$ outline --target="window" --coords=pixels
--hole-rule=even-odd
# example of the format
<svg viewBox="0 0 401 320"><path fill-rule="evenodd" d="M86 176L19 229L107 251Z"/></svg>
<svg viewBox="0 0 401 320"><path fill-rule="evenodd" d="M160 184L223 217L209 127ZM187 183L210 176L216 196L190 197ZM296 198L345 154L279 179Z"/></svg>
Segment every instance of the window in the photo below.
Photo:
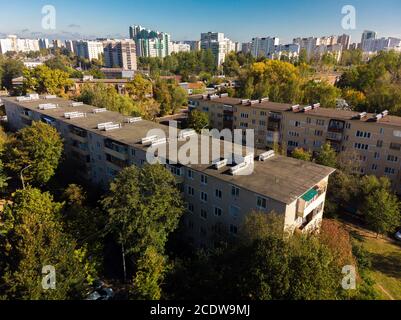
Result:
<svg viewBox="0 0 401 320"><path fill-rule="evenodd" d="M378 140L376 145L379 149L380 148L383 146L383 141L382 140Z"/></svg>
<svg viewBox="0 0 401 320"><path fill-rule="evenodd" d="M240 122L240 128L248 128L248 123L244 122Z"/></svg>
<svg viewBox="0 0 401 320"><path fill-rule="evenodd" d="M324 126L325 124L325 120L317 119L316 122L317 125Z"/></svg>
<svg viewBox="0 0 401 320"><path fill-rule="evenodd" d="M394 175L395 173L395 169L393 168L386 167L385 170L385 174Z"/></svg>
<svg viewBox="0 0 401 320"><path fill-rule="evenodd" d="M351 129L351 124L349 123L346 124L346 129Z"/></svg>
<svg viewBox="0 0 401 320"><path fill-rule="evenodd" d="M207 218L207 211L205 209L201 209L200 211L200 215L202 219L206 220Z"/></svg>
<svg viewBox="0 0 401 320"><path fill-rule="evenodd" d="M222 214L222 209L217 207L216 208L215 206L214 211L215 216L219 216L219 218Z"/></svg>
<svg viewBox="0 0 401 320"><path fill-rule="evenodd" d="M301 122L299 121L295 121L295 125L294 123L295 127L300 127L301 126Z"/></svg>
<svg viewBox="0 0 401 320"><path fill-rule="evenodd" d="M378 165L377 164L373 164L372 166L372 170L375 171L378 169Z"/></svg>
<svg viewBox="0 0 401 320"><path fill-rule="evenodd" d="M136 152L133 148L131 151L132 156L135 156L136 154Z"/></svg>
<svg viewBox="0 0 401 320"><path fill-rule="evenodd" d="M376 159L380 159L380 153L376 152L374 154L374 158Z"/></svg>
<svg viewBox="0 0 401 320"><path fill-rule="evenodd" d="M399 151L400 149L401 151L401 144L397 143L391 143L390 145L390 149Z"/></svg>
<svg viewBox="0 0 401 320"><path fill-rule="evenodd" d="M370 138L371 137L371 133L369 132L359 131L359 129L356 133L356 137L366 138Z"/></svg>
<svg viewBox="0 0 401 320"><path fill-rule="evenodd" d="M257 200L257 207L260 209L266 209L267 207L267 199L262 197L259 197L258 195Z"/></svg>
<svg viewBox="0 0 401 320"><path fill-rule="evenodd" d="M355 149L362 150L368 150L368 145L366 144L359 143L355 143L354 146Z"/></svg>
<svg viewBox="0 0 401 320"><path fill-rule="evenodd" d="M188 211L192 213L194 212L194 205L192 203L188 203Z"/></svg>
<svg viewBox="0 0 401 320"><path fill-rule="evenodd" d="M232 186L231 193L233 197L239 197L240 189L234 186Z"/></svg>
<svg viewBox="0 0 401 320"><path fill-rule="evenodd" d="M260 126L265 126L266 124L266 122L262 120L260 120L259 123Z"/></svg>
<svg viewBox="0 0 401 320"><path fill-rule="evenodd" d="M234 235L236 235L238 232L238 227L234 225L230 225L230 233Z"/></svg>
<svg viewBox="0 0 401 320"><path fill-rule="evenodd" d="M240 116L241 118L248 119L249 117L250 116L246 113L241 113Z"/></svg>
<svg viewBox="0 0 401 320"><path fill-rule="evenodd" d="M308 123L306 124L311 124L311 118L308 117L306 121Z"/></svg>
<svg viewBox="0 0 401 320"><path fill-rule="evenodd" d="M219 189L215 189L215 197L221 199L222 199L222 191Z"/></svg>
<svg viewBox="0 0 401 320"><path fill-rule="evenodd" d="M261 111L260 114L260 116L266 116L267 115L265 111Z"/></svg>
<svg viewBox="0 0 401 320"><path fill-rule="evenodd" d="M207 236L207 232L205 227L200 227L200 234L202 237L206 237Z"/></svg>
<svg viewBox="0 0 401 320"><path fill-rule="evenodd" d="M208 197L207 193L203 192L201 192L201 201L206 202L207 202L208 198Z"/></svg>
<svg viewBox="0 0 401 320"><path fill-rule="evenodd" d="M205 185L207 185L208 181L207 176L205 175L201 175L201 183Z"/></svg>
<svg viewBox="0 0 401 320"><path fill-rule="evenodd" d="M380 134L384 134L384 128L380 128Z"/></svg>
<svg viewBox="0 0 401 320"><path fill-rule="evenodd" d="M232 205L231 205L229 209L230 214L233 218L237 218L239 214L240 210L240 208L236 206Z"/></svg>
<svg viewBox="0 0 401 320"><path fill-rule="evenodd" d="M298 145L298 142L289 140L288 142L288 146L291 147L298 147L299 143Z"/></svg>
<svg viewBox="0 0 401 320"><path fill-rule="evenodd" d="M294 131L289 131L288 134L290 137L299 137L299 133Z"/></svg>
<svg viewBox="0 0 401 320"><path fill-rule="evenodd" d="M315 134L314 132L315 136L322 136L323 135L323 131L321 130L315 130Z"/></svg>
<svg viewBox="0 0 401 320"><path fill-rule="evenodd" d="M193 171L189 169L188 168L187 174L188 178L193 179L194 175Z"/></svg>
<svg viewBox="0 0 401 320"><path fill-rule="evenodd" d="M320 141L314 141L313 143L314 147L320 148L322 146L322 142Z"/></svg>
<svg viewBox="0 0 401 320"><path fill-rule="evenodd" d="M393 155L388 155L387 157L387 161L392 162L398 162L398 157Z"/></svg>
<svg viewBox="0 0 401 320"><path fill-rule="evenodd" d="M190 186L189 185L187 189L188 195L193 196L194 196L194 188Z"/></svg>

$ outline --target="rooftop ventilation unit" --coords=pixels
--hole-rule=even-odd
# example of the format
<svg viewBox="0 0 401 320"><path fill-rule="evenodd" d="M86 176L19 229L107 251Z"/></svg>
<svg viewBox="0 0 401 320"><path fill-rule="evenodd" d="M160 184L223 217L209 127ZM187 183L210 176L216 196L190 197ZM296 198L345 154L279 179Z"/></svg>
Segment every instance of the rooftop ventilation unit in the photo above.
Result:
<svg viewBox="0 0 401 320"><path fill-rule="evenodd" d="M121 123L116 124L112 123L114 124L106 125L103 130L105 131L109 131L119 129L123 126L122 125Z"/></svg>
<svg viewBox="0 0 401 320"><path fill-rule="evenodd" d="M249 104L247 103L251 100L247 99L243 99L242 101L241 99L241 104L244 105Z"/></svg>
<svg viewBox="0 0 401 320"><path fill-rule="evenodd" d="M386 110L381 113L383 117L385 117L389 115L389 111L387 110Z"/></svg>
<svg viewBox="0 0 401 320"><path fill-rule="evenodd" d="M212 94L214 95L209 95L209 99L212 100L219 98L220 97L216 94Z"/></svg>
<svg viewBox="0 0 401 320"><path fill-rule="evenodd" d="M142 118L140 117L129 117L131 118L126 118L125 121L127 123L134 123L142 121Z"/></svg>
<svg viewBox="0 0 401 320"><path fill-rule="evenodd" d="M49 103L47 104L39 104L38 108L41 110L46 110L55 109L59 106L56 104Z"/></svg>
<svg viewBox="0 0 401 320"><path fill-rule="evenodd" d="M382 119L383 117L383 115L382 114L378 114L375 116L375 120L377 121Z"/></svg>
<svg viewBox="0 0 401 320"><path fill-rule="evenodd" d="M268 151L259 155L259 161L265 161L275 156L275 154L274 150L269 150L271 151Z"/></svg>
<svg viewBox="0 0 401 320"><path fill-rule="evenodd" d="M303 108L303 112L307 112L312 110L314 108L312 106L308 106Z"/></svg>
<svg viewBox="0 0 401 320"><path fill-rule="evenodd" d="M31 97L27 96L21 96L23 97L18 97L15 99L19 102L30 101L33 99Z"/></svg>
<svg viewBox="0 0 401 320"><path fill-rule="evenodd" d="M360 120L361 119L368 117L367 116L367 112L363 112L361 113L357 116Z"/></svg>
<svg viewBox="0 0 401 320"><path fill-rule="evenodd" d="M317 103L313 105L313 109L317 109L321 107L321 104L319 103Z"/></svg>
<svg viewBox="0 0 401 320"><path fill-rule="evenodd" d="M108 110L105 108L96 108L98 109L93 109L92 112L96 114L99 113L105 112Z"/></svg>
<svg viewBox="0 0 401 320"><path fill-rule="evenodd" d="M202 99L204 100L208 99L208 95L207 94L203 94L205 95L202 95Z"/></svg>
<svg viewBox="0 0 401 320"><path fill-rule="evenodd" d="M300 105L295 105L291 107L291 110L294 112L298 111L300 109Z"/></svg>
<svg viewBox="0 0 401 320"><path fill-rule="evenodd" d="M83 104L83 102L72 102L71 105L72 107L76 107L84 105Z"/></svg>
<svg viewBox="0 0 401 320"><path fill-rule="evenodd" d="M145 145L146 144L152 143L154 141L158 139L158 136L156 135L152 136L145 137L141 139L141 143Z"/></svg>
<svg viewBox="0 0 401 320"><path fill-rule="evenodd" d="M55 99L58 97L55 95L47 95L43 98L46 99L48 100L49 99Z"/></svg>
<svg viewBox="0 0 401 320"><path fill-rule="evenodd" d="M69 113L64 113L64 117L68 119L70 119L86 117L86 113L78 112L67 112Z"/></svg>
<svg viewBox="0 0 401 320"><path fill-rule="evenodd" d="M233 175L235 175L241 171L247 168L248 168L249 165L253 163L254 155L255 154L251 153L244 157L242 162L235 166L231 168L230 169L230 173Z"/></svg>
<svg viewBox="0 0 401 320"><path fill-rule="evenodd" d="M35 93L33 94L29 94L28 97L32 100L39 100L40 99L39 94Z"/></svg>
<svg viewBox="0 0 401 320"><path fill-rule="evenodd" d="M191 129L183 129L185 130L181 130L178 134L178 138L181 139L186 139L186 138L197 134L195 130Z"/></svg>
<svg viewBox="0 0 401 320"><path fill-rule="evenodd" d="M228 164L228 160L226 159L218 159L220 160L216 160L212 163L214 167L214 168L218 170L224 167Z"/></svg>
<svg viewBox="0 0 401 320"><path fill-rule="evenodd" d="M267 102L269 101L269 97L265 97L260 99L260 103Z"/></svg>
<svg viewBox="0 0 401 320"><path fill-rule="evenodd" d="M220 98L227 97L229 96L228 93L222 93L221 95L220 93Z"/></svg>
<svg viewBox="0 0 401 320"><path fill-rule="evenodd" d="M167 143L167 138L159 138L161 139L156 139L151 142L151 146L153 147L158 145L162 145Z"/></svg>
<svg viewBox="0 0 401 320"><path fill-rule="evenodd" d="M261 102L258 100L250 100L248 103L248 105L252 106L253 105L259 104Z"/></svg>
<svg viewBox="0 0 401 320"><path fill-rule="evenodd" d="M105 123L101 123L97 125L97 128L100 130L104 130L105 127L111 125L113 125L113 122L109 122Z"/></svg>

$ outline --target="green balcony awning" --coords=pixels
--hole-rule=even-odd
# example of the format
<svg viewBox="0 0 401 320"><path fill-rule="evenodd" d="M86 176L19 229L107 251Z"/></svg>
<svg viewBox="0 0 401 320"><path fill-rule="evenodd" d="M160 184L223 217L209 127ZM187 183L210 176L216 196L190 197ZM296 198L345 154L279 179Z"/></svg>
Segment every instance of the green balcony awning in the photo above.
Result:
<svg viewBox="0 0 401 320"><path fill-rule="evenodd" d="M310 190L301 197L301 198L307 202L311 201L317 194L318 196L318 191L314 190L316 189L312 189Z"/></svg>

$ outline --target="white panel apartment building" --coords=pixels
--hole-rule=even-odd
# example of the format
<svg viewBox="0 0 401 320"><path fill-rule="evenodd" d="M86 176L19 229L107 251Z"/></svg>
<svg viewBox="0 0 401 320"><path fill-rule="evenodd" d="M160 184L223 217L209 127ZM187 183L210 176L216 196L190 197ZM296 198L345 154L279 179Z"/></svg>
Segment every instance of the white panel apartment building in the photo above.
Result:
<svg viewBox="0 0 401 320"><path fill-rule="evenodd" d="M216 62L217 66L221 66L224 62L226 56L229 52L237 50L235 44L229 39L225 37L224 33L214 32L209 32L205 33L201 33L201 49L206 50L210 49L216 58Z"/></svg>
<svg viewBox="0 0 401 320"><path fill-rule="evenodd" d="M74 51L77 56L90 60L97 59L99 59L103 53L103 43L99 41L90 41L80 40L78 41L74 41Z"/></svg>
<svg viewBox="0 0 401 320"><path fill-rule="evenodd" d="M39 51L40 49L39 44L39 40L35 39L20 39L13 35L11 35L4 39L0 39L0 53L4 54L9 51L18 52L22 52Z"/></svg>
<svg viewBox="0 0 401 320"><path fill-rule="evenodd" d="M254 57L267 57L272 54L275 50L275 47L279 45L279 38L277 37L267 37L259 38L257 37L252 39L251 46L251 52Z"/></svg>
<svg viewBox="0 0 401 320"><path fill-rule="evenodd" d="M137 66L136 45L134 41L130 39L124 40L113 40L107 41L103 43L104 47L104 63L107 68L121 68L124 70L137 70Z"/></svg>
<svg viewBox="0 0 401 320"><path fill-rule="evenodd" d="M178 185L187 207L187 211L182 222L185 227L188 240L196 246L207 247L213 246L219 239L237 236L245 215L254 210L268 214L273 211L281 215L286 228L291 231L310 232L319 228L322 218L329 175L335 170L326 167L257 150L250 151L240 146L236 154L242 154L241 160L231 166L226 161L233 155L232 151L223 154L223 158L213 159L212 150L221 151L223 142L204 135L203 142L212 149L203 164L190 163L185 165L172 160L178 149L191 142L194 136L192 131L177 131L167 140L148 136L149 130L158 129L167 134L173 128L138 118L128 118L120 114L58 98L32 97L25 98L3 98L11 130L17 130L29 125L34 121L43 121L55 127L64 139L66 157L74 162L78 173L95 184L107 188L109 183L122 168L132 165L143 166L146 162L146 153L156 145L167 150L167 168L176 176ZM241 175L241 170L250 170L250 175ZM194 146L202 143L195 139ZM199 153L197 163L201 163Z"/></svg>

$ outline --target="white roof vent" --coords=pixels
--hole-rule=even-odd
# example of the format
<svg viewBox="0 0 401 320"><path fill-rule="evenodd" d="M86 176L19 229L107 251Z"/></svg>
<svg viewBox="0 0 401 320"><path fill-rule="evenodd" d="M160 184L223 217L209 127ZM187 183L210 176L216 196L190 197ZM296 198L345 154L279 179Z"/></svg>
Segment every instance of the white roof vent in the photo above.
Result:
<svg viewBox="0 0 401 320"><path fill-rule="evenodd" d="M109 131L119 129L123 126L122 125L121 123L115 124L114 123L112 124L106 125L103 130L105 131Z"/></svg>
<svg viewBox="0 0 401 320"><path fill-rule="evenodd" d="M80 112L67 112L69 113L64 113L64 117L68 119L70 119L86 117L86 113Z"/></svg>
<svg viewBox="0 0 401 320"><path fill-rule="evenodd" d="M247 103L251 100L247 99L243 99L242 101L241 99L241 104L244 105L249 104Z"/></svg>
<svg viewBox="0 0 401 320"><path fill-rule="evenodd" d="M76 107L84 105L83 104L83 102L72 102L71 105L72 107Z"/></svg>
<svg viewBox="0 0 401 320"><path fill-rule="evenodd" d="M55 95L47 95L43 98L46 99L55 99L58 97Z"/></svg>
<svg viewBox="0 0 401 320"><path fill-rule="evenodd" d="M97 109L93 109L92 112L96 114L99 113L105 112L108 110L105 108L95 108Z"/></svg>
<svg viewBox="0 0 401 320"><path fill-rule="evenodd" d="M295 105L291 107L291 110L294 112L299 110L300 109L300 105Z"/></svg>
<svg viewBox="0 0 401 320"><path fill-rule="evenodd" d="M19 102L30 101L32 100L32 98L28 96L28 97L23 96L22 97L18 97L15 99Z"/></svg>
<svg viewBox="0 0 401 320"><path fill-rule="evenodd" d="M141 139L141 143L145 145L148 144L149 144L158 139L158 136L156 135L152 135L154 136L148 136Z"/></svg>
<svg viewBox="0 0 401 320"><path fill-rule="evenodd" d="M224 167L228 164L228 159L218 159L220 160L216 160L212 163L214 167L214 168L218 170Z"/></svg>
<svg viewBox="0 0 401 320"><path fill-rule="evenodd" d="M186 139L186 138L197 134L195 130L191 129L184 129L179 132L178 137L180 139Z"/></svg>
<svg viewBox="0 0 401 320"><path fill-rule="evenodd" d="M241 171L247 168L248 168L249 165L253 163L254 159L254 154L252 153L244 157L242 162L235 166L231 168L230 167L230 172L232 175L236 175L237 174Z"/></svg>
<svg viewBox="0 0 401 320"><path fill-rule="evenodd" d="M268 151L259 155L259 161L265 161L275 156L275 154L274 150L269 150L271 151Z"/></svg>
<svg viewBox="0 0 401 320"><path fill-rule="evenodd" d="M321 107L321 104L319 103L317 103L313 105L313 109L317 109Z"/></svg>
<svg viewBox="0 0 401 320"><path fill-rule="evenodd" d="M125 121L127 123L134 123L142 121L142 118L140 117L129 117L131 118L126 118Z"/></svg>
<svg viewBox="0 0 401 320"><path fill-rule="evenodd" d="M46 110L55 109L59 106L56 104L49 103L47 104L39 104L38 108L41 110Z"/></svg>
<svg viewBox="0 0 401 320"><path fill-rule="evenodd" d="M228 93L222 93L221 95L220 93L220 98L227 97L229 96Z"/></svg>
<svg viewBox="0 0 401 320"><path fill-rule="evenodd" d="M314 108L311 106L307 106L303 108L303 111L306 112L310 111Z"/></svg>
<svg viewBox="0 0 401 320"><path fill-rule="evenodd" d="M158 145L162 145L167 143L167 138L159 138L161 139L156 139L151 142L151 146L153 147Z"/></svg>
<svg viewBox="0 0 401 320"><path fill-rule="evenodd" d="M389 115L389 111L387 110L386 110L381 113L383 117L385 117Z"/></svg>
<svg viewBox="0 0 401 320"><path fill-rule="evenodd" d="M39 94L35 93L31 94L29 94L28 97L32 100L39 100L40 99Z"/></svg>
<svg viewBox="0 0 401 320"><path fill-rule="evenodd" d="M359 114L358 117L359 119L363 119L363 118L367 117L367 112L363 112Z"/></svg>
<svg viewBox="0 0 401 320"><path fill-rule="evenodd" d="M101 123L97 125L97 128L100 130L104 130L105 127L111 125L113 125L113 122L109 122L105 123Z"/></svg>
<svg viewBox="0 0 401 320"><path fill-rule="evenodd" d="M253 105L259 104L260 102L260 100L250 100L249 102L248 100L248 105L252 106Z"/></svg>
<svg viewBox="0 0 401 320"><path fill-rule="evenodd" d="M269 101L269 97L265 97L260 99L260 103L267 102Z"/></svg>

